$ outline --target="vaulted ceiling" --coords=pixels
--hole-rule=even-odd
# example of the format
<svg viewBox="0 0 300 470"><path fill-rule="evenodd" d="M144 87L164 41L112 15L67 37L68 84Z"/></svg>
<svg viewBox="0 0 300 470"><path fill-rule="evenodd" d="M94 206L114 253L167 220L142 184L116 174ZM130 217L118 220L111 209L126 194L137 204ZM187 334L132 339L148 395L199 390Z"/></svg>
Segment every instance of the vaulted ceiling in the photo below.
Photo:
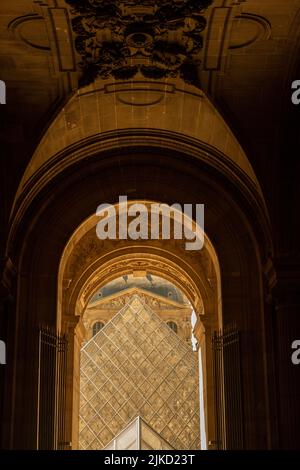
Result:
<svg viewBox="0 0 300 470"><path fill-rule="evenodd" d="M2 0L0 7L0 79L7 83L7 106L2 106L0 132L2 145L1 170L6 197L2 228L6 225L14 195L26 166L44 131L62 106L79 86L95 79L131 78L140 75L153 78L181 76L185 81L203 89L222 113L243 146L263 189L273 221L278 218L277 201L279 197L277 186L285 156L280 156L293 125L296 110L291 106L290 87L299 70L300 20L300 0L146 0L142 1L124 0Z"/></svg>

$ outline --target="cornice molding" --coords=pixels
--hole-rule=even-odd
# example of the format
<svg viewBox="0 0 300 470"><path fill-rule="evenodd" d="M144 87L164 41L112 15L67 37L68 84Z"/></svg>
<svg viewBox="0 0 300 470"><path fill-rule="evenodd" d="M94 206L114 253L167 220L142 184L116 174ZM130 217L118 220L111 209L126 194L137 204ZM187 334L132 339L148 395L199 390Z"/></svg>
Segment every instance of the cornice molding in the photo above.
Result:
<svg viewBox="0 0 300 470"><path fill-rule="evenodd" d="M185 309L190 307L188 305L184 305L180 303L157 294L150 292L145 289L138 287L130 287L132 288L125 289L112 294L106 297L100 299L89 304L88 309L105 308L105 306L110 304L113 300L127 297L135 294L139 295L140 294L144 296L148 297L159 302L159 305L163 305L168 308ZM163 306L159 307L163 309Z"/></svg>

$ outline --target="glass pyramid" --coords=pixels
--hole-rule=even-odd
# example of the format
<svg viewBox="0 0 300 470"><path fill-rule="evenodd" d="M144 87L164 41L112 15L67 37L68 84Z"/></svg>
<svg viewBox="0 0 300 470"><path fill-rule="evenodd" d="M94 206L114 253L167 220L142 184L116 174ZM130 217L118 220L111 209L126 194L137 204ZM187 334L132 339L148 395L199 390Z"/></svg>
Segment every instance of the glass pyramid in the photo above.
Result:
<svg viewBox="0 0 300 470"><path fill-rule="evenodd" d="M103 449L105 450L173 450L173 448L165 441L138 416L119 434Z"/></svg>
<svg viewBox="0 0 300 470"><path fill-rule="evenodd" d="M140 416L162 439L175 449L193 450L200 449L199 410L199 378L197 354L165 324L148 306L144 305L138 296L134 295L120 312L82 348L81 355L79 449L104 449L135 417Z"/></svg>

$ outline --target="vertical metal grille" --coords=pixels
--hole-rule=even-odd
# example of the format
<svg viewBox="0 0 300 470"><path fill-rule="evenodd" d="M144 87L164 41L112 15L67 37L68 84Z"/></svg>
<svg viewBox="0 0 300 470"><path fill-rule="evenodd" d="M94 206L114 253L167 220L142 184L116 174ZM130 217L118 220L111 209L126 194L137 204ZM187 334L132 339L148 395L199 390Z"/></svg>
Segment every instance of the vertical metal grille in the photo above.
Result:
<svg viewBox="0 0 300 470"><path fill-rule="evenodd" d="M219 450L226 449L226 440L225 417L225 410L224 387L224 373L223 350L223 337L221 332L215 332L212 339L213 355L213 365L214 387L215 410L216 434L215 440L216 444L216 448Z"/></svg>
<svg viewBox="0 0 300 470"><path fill-rule="evenodd" d="M216 447L221 450L230 449L243 449L243 432L242 409L241 377L240 358L240 338L239 333L234 326L228 326L223 331L215 332L212 339L213 353L213 365L214 379L215 401L216 433Z"/></svg>
<svg viewBox="0 0 300 470"><path fill-rule="evenodd" d="M67 355L67 340L65 336L58 335L49 329L39 329L39 352L38 375L38 401L37 446L38 449L53 450L63 450L65 447L65 415L66 393Z"/></svg>

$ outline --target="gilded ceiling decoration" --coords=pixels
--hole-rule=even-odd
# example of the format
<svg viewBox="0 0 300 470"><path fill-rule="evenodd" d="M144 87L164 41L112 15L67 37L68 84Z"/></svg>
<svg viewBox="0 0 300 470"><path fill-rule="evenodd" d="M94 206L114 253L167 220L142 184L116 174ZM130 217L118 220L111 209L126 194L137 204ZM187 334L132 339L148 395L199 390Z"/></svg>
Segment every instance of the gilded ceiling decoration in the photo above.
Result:
<svg viewBox="0 0 300 470"><path fill-rule="evenodd" d="M81 57L80 66L82 70L81 86L91 83L98 77L105 79L112 77L116 79L131 79L139 73L145 78L154 79L179 76L188 83L199 86L197 69L200 63L199 54L203 46L203 40L201 34L207 25L203 13L213 0L65 0L71 8L72 20L72 29L76 36L75 43L76 50Z"/></svg>

